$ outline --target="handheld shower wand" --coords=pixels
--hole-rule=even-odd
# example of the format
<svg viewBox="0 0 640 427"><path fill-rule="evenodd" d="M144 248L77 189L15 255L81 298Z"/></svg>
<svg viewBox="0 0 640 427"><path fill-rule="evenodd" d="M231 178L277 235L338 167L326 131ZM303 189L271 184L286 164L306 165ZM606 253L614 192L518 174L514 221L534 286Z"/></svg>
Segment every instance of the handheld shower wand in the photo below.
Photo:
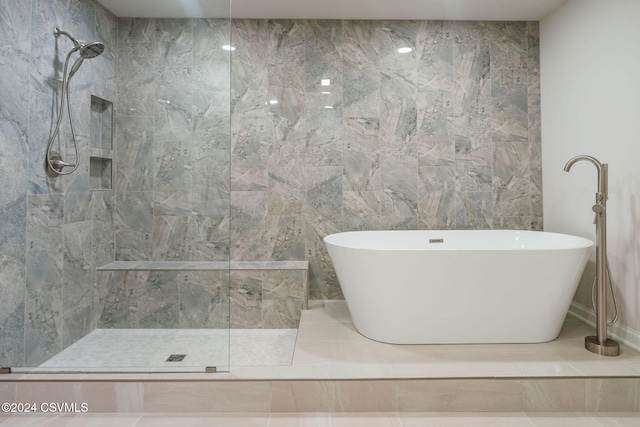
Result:
<svg viewBox="0 0 640 427"><path fill-rule="evenodd" d="M78 147L71 115L71 111L69 97L69 84L70 80L79 69L85 59L93 58L99 55L103 52L105 47L103 43L98 42L86 43L74 38L68 32L63 31L56 27L53 30L54 35L57 39L61 34L67 37L72 41L74 48L67 54L64 65L62 89L58 117L55 129L47 144L46 155L46 172L49 177L56 177L60 175L68 175L74 172L79 166L79 160ZM74 146L76 163L74 164L63 161L61 156L58 152L52 151L52 146L55 139L58 134L62 119L65 96L69 122ZM68 75L67 72L68 65L71 55L76 52L80 52L80 56L73 64ZM64 167L72 167L70 171L63 172Z"/></svg>

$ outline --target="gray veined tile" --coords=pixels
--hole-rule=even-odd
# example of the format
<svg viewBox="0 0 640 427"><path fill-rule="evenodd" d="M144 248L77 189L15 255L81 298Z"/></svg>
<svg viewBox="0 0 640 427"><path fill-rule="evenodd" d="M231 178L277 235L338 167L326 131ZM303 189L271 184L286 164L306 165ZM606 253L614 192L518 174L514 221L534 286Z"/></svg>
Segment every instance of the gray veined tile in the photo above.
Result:
<svg viewBox="0 0 640 427"><path fill-rule="evenodd" d="M302 300L303 296L303 276L307 273L303 271L271 270L273 271L265 271L263 275L263 300L270 299L293 299Z"/></svg>
<svg viewBox="0 0 640 427"><path fill-rule="evenodd" d="M457 174L456 185L458 191L492 191L492 161L493 161L488 129L488 122L481 118L471 118L470 122L464 122L470 125L461 129L457 127L455 137L456 167ZM481 126L476 127L474 133L473 121Z"/></svg>
<svg viewBox="0 0 640 427"><path fill-rule="evenodd" d="M448 166L421 166L419 169L419 179L420 181L418 199L418 213L420 229L453 229L456 225L455 198L455 171L454 167Z"/></svg>
<svg viewBox="0 0 640 427"><path fill-rule="evenodd" d="M333 218L333 219L340 218L342 209L342 203L340 195L342 192L342 167L327 166L329 167L312 167L308 168L306 181L307 187L307 198L306 215L312 217L319 217L328 219Z"/></svg>
<svg viewBox="0 0 640 427"><path fill-rule="evenodd" d="M376 27L376 37L378 44L378 61L379 67L382 73L398 80L405 80L413 83L416 81L417 73L417 33L419 26L418 21L382 21ZM400 53L398 49L407 47L412 48L410 52Z"/></svg>
<svg viewBox="0 0 640 427"><path fill-rule="evenodd" d="M170 329L178 327L179 317L179 305L178 278L180 273L176 272L162 271L150 273L148 281L144 283L138 297L138 327L143 328L165 328Z"/></svg>
<svg viewBox="0 0 640 427"><path fill-rule="evenodd" d="M360 190L380 190L380 119L356 118L345 118L344 123L343 138L343 155L344 177L343 191Z"/></svg>
<svg viewBox="0 0 640 427"><path fill-rule="evenodd" d="M117 47L118 28L119 18L114 15L103 6L99 4L96 4L96 36L109 47L109 50L115 50Z"/></svg>
<svg viewBox="0 0 640 427"><path fill-rule="evenodd" d="M199 140L215 142L220 148L229 146L230 118L230 96L229 91L205 91L195 85L193 95L193 128L194 136Z"/></svg>
<svg viewBox="0 0 640 427"><path fill-rule="evenodd" d="M230 239L231 243L230 254L232 260L263 260L267 259L267 236L265 232L267 228L266 224L267 208L267 194L263 191L231 191L231 207L230 216L233 220L230 226Z"/></svg>
<svg viewBox="0 0 640 427"><path fill-rule="evenodd" d="M153 152L154 120L150 117L130 116L122 115L117 117L117 139L118 145L116 153L116 176L115 185L118 190L125 193L132 191L150 191L153 187Z"/></svg>
<svg viewBox="0 0 640 427"><path fill-rule="evenodd" d="M119 101L118 110L119 114L138 116L148 116L153 117L156 106L154 88L155 75L152 68L147 65L151 63L153 57L152 44L133 44L128 45L120 46L119 51L117 68L119 77L117 90L118 90Z"/></svg>
<svg viewBox="0 0 640 427"><path fill-rule="evenodd" d="M67 31L71 32L77 38L83 40L96 40L96 6L94 2L88 2L81 0L70 0L68 5Z"/></svg>
<svg viewBox="0 0 640 427"><path fill-rule="evenodd" d="M190 246L189 259L193 261L208 261L215 260L224 261L230 259L230 221L228 215L229 205L227 200L227 207L224 215L218 216L190 216L189 223Z"/></svg>
<svg viewBox="0 0 640 427"><path fill-rule="evenodd" d="M91 207L92 193L91 191L70 191L64 197L64 223L66 224L92 220L92 211Z"/></svg>
<svg viewBox="0 0 640 427"><path fill-rule="evenodd" d="M138 297L143 284L147 282L150 272L148 271L119 271L114 279L108 280L105 277L104 288L100 292L103 299L101 316L98 322L98 327L103 328L138 328ZM100 272L100 276L107 272Z"/></svg>
<svg viewBox="0 0 640 427"><path fill-rule="evenodd" d="M164 70L160 73L156 73L155 96L155 140L161 142L183 140L192 137L193 127L193 90L190 81L191 68L182 67L174 69Z"/></svg>
<svg viewBox="0 0 640 427"><path fill-rule="evenodd" d="M452 92L454 87L454 83L453 75L454 71L453 64L453 40L448 30L444 21L426 21L420 25L417 31L416 50L417 69L416 80L416 84L418 92Z"/></svg>
<svg viewBox="0 0 640 427"><path fill-rule="evenodd" d="M287 261L304 259L305 253L305 221L303 215L267 215L267 233L268 237L267 244L267 257L271 260L278 260Z"/></svg>
<svg viewBox="0 0 640 427"><path fill-rule="evenodd" d="M92 224L90 220L76 223L67 224L63 227L65 256L64 254L63 275L64 279L63 286L63 308L66 314L80 308L92 305L92 249Z"/></svg>
<svg viewBox="0 0 640 427"><path fill-rule="evenodd" d="M310 28L310 33L307 38L306 55L305 59L306 67L306 93L309 94L316 92L321 84L322 79L329 79L332 93L342 88L343 65L341 53L342 39L342 22L332 20L322 21L307 21Z"/></svg>
<svg viewBox="0 0 640 427"><path fill-rule="evenodd" d="M305 152L305 161L307 165L342 166L343 156L343 143L344 125L342 119L342 88L332 89L331 94L306 93L305 98ZM334 108L324 108L330 106Z"/></svg>
<svg viewBox="0 0 640 427"><path fill-rule="evenodd" d="M62 340L63 348L65 348L77 341L88 334L92 331L92 316L91 318L92 310L92 305L87 306L80 306L80 308L70 313L65 312L65 315L63 319L63 335Z"/></svg>
<svg viewBox="0 0 640 427"><path fill-rule="evenodd" d="M149 260L152 256L153 216L153 205L152 194L149 192L129 192L125 194L116 194L116 209L114 218L116 229L116 258L119 260Z"/></svg>
<svg viewBox="0 0 640 427"><path fill-rule="evenodd" d="M305 95L301 88L295 88L283 86L270 86L268 91L267 98L269 101L269 115L274 124L275 136L275 141L284 141L303 140L306 128L305 123L304 107L305 103Z"/></svg>
<svg viewBox="0 0 640 427"><path fill-rule="evenodd" d="M24 290L25 282L25 267L3 255L0 259L0 279L3 284L3 298L0 302L0 331L20 331L24 329L25 321L24 313L25 303L25 294Z"/></svg>
<svg viewBox="0 0 640 427"><path fill-rule="evenodd" d="M182 66L191 65L193 60L194 31L193 30L194 20L190 19L176 20L178 19L155 19L155 59L156 63L163 64L163 67L172 68L177 65Z"/></svg>
<svg viewBox="0 0 640 427"><path fill-rule="evenodd" d="M416 136L417 116L416 89L415 84L390 76L382 74L380 85L380 141L400 143L409 143Z"/></svg>
<svg viewBox="0 0 640 427"><path fill-rule="evenodd" d="M383 218L391 218L399 227L406 228L411 224L416 226L417 213L418 171L418 160L416 154L416 147L412 144L396 145L383 143L381 159L381 184L382 188L381 203L381 214Z"/></svg>
<svg viewBox="0 0 640 427"><path fill-rule="evenodd" d="M297 141L285 141L275 143L270 147L268 165L269 172L268 195L268 209L269 215L286 215L301 214L304 208L305 198L304 163L304 145Z"/></svg>
<svg viewBox="0 0 640 427"><path fill-rule="evenodd" d="M208 272L187 272L179 274L179 294L180 298L179 305L179 328L229 328L229 299L228 273L215 271Z"/></svg>
<svg viewBox="0 0 640 427"><path fill-rule="evenodd" d="M231 274L230 297L230 322L231 328L245 329L257 328L262 329L262 291L263 271L233 271Z"/></svg>
<svg viewBox="0 0 640 427"><path fill-rule="evenodd" d="M488 45L469 45L461 44L459 45L454 45L454 83L453 100L454 114L457 116L470 113L490 115L491 99L490 58L490 50Z"/></svg>
<svg viewBox="0 0 640 427"><path fill-rule="evenodd" d="M120 18L118 21L118 44L143 43L150 43L155 42L155 38L156 34L155 29L155 18Z"/></svg>
<svg viewBox="0 0 640 427"><path fill-rule="evenodd" d="M262 301L262 320L263 328L268 329L296 329L299 323L302 307L302 300L286 300L270 299Z"/></svg>
<svg viewBox="0 0 640 427"><path fill-rule="evenodd" d="M192 146L186 141L160 141L156 139L154 147L155 162L154 167L154 215L189 215L192 210L192 194L193 176L191 156Z"/></svg>
<svg viewBox="0 0 640 427"><path fill-rule="evenodd" d="M494 72L492 78L492 129L493 131L492 140L500 142L524 142L528 141L529 132L528 129L528 81L526 72L521 70L502 70Z"/></svg>
<svg viewBox="0 0 640 427"><path fill-rule="evenodd" d="M346 230L376 230L381 228L380 221L381 210L380 204L381 190L376 191L343 191L343 205L344 225Z"/></svg>
<svg viewBox="0 0 640 427"><path fill-rule="evenodd" d="M417 146L417 152L420 165L453 165L456 159L454 144L454 131L457 130L456 123L452 119L453 108L451 94L439 92L419 92L416 98L416 127L415 142Z"/></svg>
<svg viewBox="0 0 640 427"><path fill-rule="evenodd" d="M268 150L270 138L262 138L263 133L266 124L268 134L272 131L271 123L267 123L260 119L245 122L246 126L241 133L232 135L231 163L231 191L249 191L266 190L268 183L268 171L266 167L268 156ZM255 134L257 131L257 138Z"/></svg>
<svg viewBox="0 0 640 427"><path fill-rule="evenodd" d="M16 367L25 365L24 350L24 329L22 328L18 331L0 331L0 363L4 366L12 366Z"/></svg>
<svg viewBox="0 0 640 427"><path fill-rule="evenodd" d="M62 349L63 317L63 306L62 289L59 288L46 295L26 301L25 306L25 362L26 366L36 366L43 362L50 357L57 353Z"/></svg>
<svg viewBox="0 0 640 427"><path fill-rule="evenodd" d="M494 207L496 214L503 216L531 215L531 199L532 191L530 165L530 149L529 144L515 143L494 144L493 153L493 190L495 194Z"/></svg>
<svg viewBox="0 0 640 427"><path fill-rule="evenodd" d="M26 37L16 37L23 34L27 31L31 31L31 2L11 2L1 5L0 12L4 24L0 32L0 39L5 40L12 40L15 47L24 50L28 50L30 40Z"/></svg>
<svg viewBox="0 0 640 427"><path fill-rule="evenodd" d="M189 246L190 242L189 229L189 216L170 216L154 215L153 224L153 248L152 259L158 261L185 261L189 259Z"/></svg>
<svg viewBox="0 0 640 427"><path fill-rule="evenodd" d="M455 196L456 216L456 229L491 229L493 225L493 198L491 192L462 192L458 191Z"/></svg>
<svg viewBox="0 0 640 427"><path fill-rule="evenodd" d="M221 19L196 19L194 22L193 33L194 41L193 52L194 56L193 61L193 73L195 86L202 90L221 91L229 92L230 74L231 52L222 49L221 46L231 44L231 25L229 20Z"/></svg>

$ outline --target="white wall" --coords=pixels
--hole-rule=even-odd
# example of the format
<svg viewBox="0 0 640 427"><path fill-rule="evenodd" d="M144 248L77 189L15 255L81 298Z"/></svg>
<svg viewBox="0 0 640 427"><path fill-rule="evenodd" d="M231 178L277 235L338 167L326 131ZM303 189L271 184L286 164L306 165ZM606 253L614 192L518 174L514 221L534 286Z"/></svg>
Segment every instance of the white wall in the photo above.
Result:
<svg viewBox="0 0 640 427"><path fill-rule="evenodd" d="M609 165L608 246L612 274L618 291L621 314L620 326L609 331L619 339L640 346L640 229L640 0L570 0L540 23L543 187L544 219L545 230L579 235L595 240L592 209L597 189L597 170L591 163L581 162L574 165L570 173L563 172L563 165L574 155L589 154ZM590 292L595 267L591 262L573 302L591 308Z"/></svg>

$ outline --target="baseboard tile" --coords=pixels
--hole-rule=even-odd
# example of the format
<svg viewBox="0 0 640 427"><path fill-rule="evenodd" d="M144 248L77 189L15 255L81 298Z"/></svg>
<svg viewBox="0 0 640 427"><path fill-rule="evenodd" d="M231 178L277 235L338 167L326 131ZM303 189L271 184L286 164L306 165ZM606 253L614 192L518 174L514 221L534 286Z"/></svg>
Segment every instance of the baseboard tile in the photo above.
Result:
<svg viewBox="0 0 640 427"><path fill-rule="evenodd" d="M634 330L624 325L617 323L608 327L608 336L629 347L637 351L640 351L640 332ZM596 326L596 317L594 311L576 302L572 302L568 313L595 328ZM594 335L596 333L594 328Z"/></svg>

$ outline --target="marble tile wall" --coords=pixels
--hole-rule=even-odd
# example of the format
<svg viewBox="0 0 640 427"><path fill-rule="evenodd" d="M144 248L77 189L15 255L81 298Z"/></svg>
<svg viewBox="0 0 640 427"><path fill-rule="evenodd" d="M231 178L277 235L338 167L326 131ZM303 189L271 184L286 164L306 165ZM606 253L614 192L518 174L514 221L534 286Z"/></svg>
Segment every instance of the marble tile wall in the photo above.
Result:
<svg viewBox="0 0 640 427"><path fill-rule="evenodd" d="M90 95L94 94L105 99L115 100L117 19L99 4L89 0L17 0L0 3L0 98L0 176L3 186L0 196L0 279L3 295L0 305L0 366L30 366L37 365L92 330L97 324L94 305L97 294L95 264L114 260L113 191L91 191L89 183L89 135ZM60 98L62 70L66 54L74 46L66 37L55 38L52 30L56 26L83 40L104 42L106 50L100 57L85 61L71 83L72 112L79 145L81 167L68 177L48 178L43 167L46 145L55 125ZM74 160L68 123L62 123L59 142L53 146L69 161Z"/></svg>
<svg viewBox="0 0 640 427"><path fill-rule="evenodd" d="M0 174L7 185L0 198L0 252L2 282L6 295L0 315L0 357L5 365L37 364L99 324L117 323L117 313L105 312L111 290L128 286L111 273L99 279L94 266L117 260L310 260L310 298L331 300L342 296L322 240L326 234L353 229L454 228L542 228L538 37L537 23L514 22L364 21L281 21L235 20L232 27L233 53L230 89L228 54L218 47L228 43L228 21L208 20L117 19L90 0L21 0L1 5L3 49L0 59L3 100L0 110ZM74 80L75 114L83 164L88 163L90 94L116 101L115 190L90 191L88 165L69 178L46 178L41 159L59 94L62 55L68 47L51 35L52 25L107 45L106 53L85 64ZM164 312L181 308L162 279L145 315L137 314L137 320L162 318ZM238 317L238 324L255 324L256 317ZM244 308L262 301L256 300L230 302ZM407 44L414 50L401 56L396 49ZM68 140L68 126L61 133Z"/></svg>
<svg viewBox="0 0 640 427"><path fill-rule="evenodd" d="M120 18L118 22L118 92L115 224L116 234L115 258L120 261L229 261L229 246L230 54L221 47L230 44L230 21L222 19L136 19ZM106 288L99 327L132 328L226 328L229 324L229 276L216 271L180 273L164 271L118 273Z"/></svg>
<svg viewBox="0 0 640 427"><path fill-rule="evenodd" d="M220 47L229 43L229 21L220 19L118 19L118 81L117 86L119 105L117 117L116 228L117 239L116 258L122 261L152 260L173 261L209 261L229 259L229 78L229 53Z"/></svg>
<svg viewBox="0 0 640 427"><path fill-rule="evenodd" d="M310 263L310 299L338 299L343 297L321 238L333 232L366 229L486 229L495 228L542 229L541 191L538 23L528 22L233 20L233 30L231 150L231 259L236 260L264 260L307 259ZM402 55L396 49L407 46L414 50Z"/></svg>

